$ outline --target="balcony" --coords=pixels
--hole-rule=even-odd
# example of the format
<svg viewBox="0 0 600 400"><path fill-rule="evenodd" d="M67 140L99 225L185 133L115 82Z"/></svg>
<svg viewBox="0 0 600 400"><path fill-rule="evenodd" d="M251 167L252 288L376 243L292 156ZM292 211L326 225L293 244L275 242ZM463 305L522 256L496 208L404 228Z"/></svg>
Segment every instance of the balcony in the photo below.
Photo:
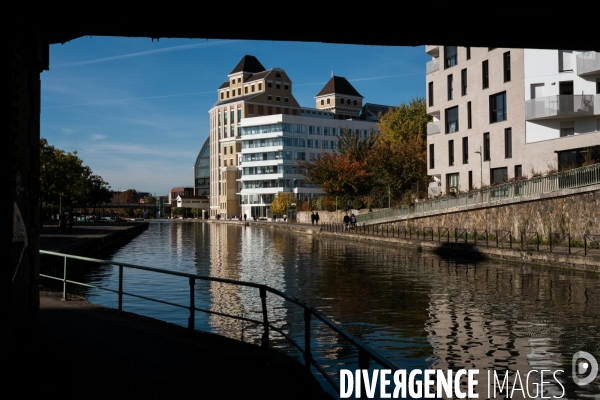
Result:
<svg viewBox="0 0 600 400"><path fill-rule="evenodd" d="M439 70L439 58L435 58L430 61L426 63L426 74L429 74Z"/></svg>
<svg viewBox="0 0 600 400"><path fill-rule="evenodd" d="M579 76L583 76L592 74L596 74L600 73L600 53L593 51L591 51L583 54L577 55L576 59L577 65L577 73Z"/></svg>
<svg viewBox="0 0 600 400"><path fill-rule="evenodd" d="M427 135L439 134L441 132L440 129L440 121L435 121L431 122L428 122L427 125Z"/></svg>
<svg viewBox="0 0 600 400"><path fill-rule="evenodd" d="M528 100L525 102L526 110L526 114L525 118L527 121L536 120L570 117L588 117L594 115L594 95L556 95Z"/></svg>

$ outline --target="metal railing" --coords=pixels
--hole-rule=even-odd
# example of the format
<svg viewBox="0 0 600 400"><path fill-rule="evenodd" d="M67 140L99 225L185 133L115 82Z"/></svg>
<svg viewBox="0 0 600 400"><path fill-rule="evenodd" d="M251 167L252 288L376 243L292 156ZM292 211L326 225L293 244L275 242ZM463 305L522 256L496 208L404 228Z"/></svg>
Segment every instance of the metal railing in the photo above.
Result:
<svg viewBox="0 0 600 400"><path fill-rule="evenodd" d="M440 121L433 121L427 123L427 135L439 134L441 131L440 125Z"/></svg>
<svg viewBox="0 0 600 400"><path fill-rule="evenodd" d="M576 57L577 69L577 74L581 76L591 73L595 73L600 72L600 53L593 51L589 51L589 52L577 55Z"/></svg>
<svg viewBox="0 0 600 400"><path fill-rule="evenodd" d="M558 117L585 117L594 115L594 94L590 95L557 95L538 98L525 101L526 109L525 120L532 120L541 118Z"/></svg>
<svg viewBox="0 0 600 400"><path fill-rule="evenodd" d="M426 75L436 71L439 70L440 66L440 61L439 57L431 60L426 63Z"/></svg>
<svg viewBox="0 0 600 400"><path fill-rule="evenodd" d="M569 232L549 232L547 237L536 231L520 231L514 236L511 230L501 229L494 230L471 228L472 229L440 226L436 228L425 226L417 226L410 224L401 227L397 222L385 222L377 224L359 224L347 227L343 224L325 223L321 225L321 230L329 232L342 232L357 235L388 237L406 239L414 239L424 241L434 241L459 244L467 244L471 243L476 246L480 246L513 249L513 244L518 244L518 250L543 252L547 251L551 253L555 252L572 254L572 248L576 247L580 249L577 253L587 256L592 250L600 250L600 234L586 234L581 238L573 238ZM600 252L595 252L596 257L600 256Z"/></svg>
<svg viewBox="0 0 600 400"><path fill-rule="evenodd" d="M311 363L339 394L340 388L338 384L317 361L312 355L311 344L311 321L313 317L320 321L332 331L344 339L356 348L358 352L358 364L360 369L369 369L371 359L384 368L396 371L399 367L359 340L316 309L297 299L266 285L249 282L178 272L114 261L102 260L48 251L40 250L40 254L64 258L62 278L40 273L40 277L63 282L63 299L68 299L67 286L68 284L103 290L115 293L118 297L118 310L120 314L123 309L123 296L128 296L189 310L188 323L188 330L195 331L195 312L202 312L235 319L264 326L261 341L262 348L269 348L270 329L282 336L302 353L305 368L310 371ZM195 300L195 287L197 281L208 281L258 289L256 294L261 298L262 320L254 319L196 307ZM124 291L123 286L124 273L126 269L139 270L179 277L188 280L189 286L189 300L187 305L157 299ZM267 292L295 304L303 310L304 322L304 348L282 329L270 323L267 302ZM104 265L118 266L118 290L89 284L68 279L68 259Z"/></svg>
<svg viewBox="0 0 600 400"><path fill-rule="evenodd" d="M417 202L412 206L405 206L356 215L357 223L374 223L378 220L389 219L400 219L404 217L413 217L424 216L437 211L452 208L483 204L490 204L512 198L523 198L535 195L555 192L561 190L582 187L600 183L600 164L594 164L589 166L573 169L552 174L508 183L453 196L449 196Z"/></svg>

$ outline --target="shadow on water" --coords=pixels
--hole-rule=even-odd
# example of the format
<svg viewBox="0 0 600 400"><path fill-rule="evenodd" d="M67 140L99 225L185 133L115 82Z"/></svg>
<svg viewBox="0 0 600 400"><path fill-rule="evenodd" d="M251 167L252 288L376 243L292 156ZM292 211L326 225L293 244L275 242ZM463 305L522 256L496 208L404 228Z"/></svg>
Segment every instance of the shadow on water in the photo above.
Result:
<svg viewBox="0 0 600 400"><path fill-rule="evenodd" d="M484 261L488 259L486 255L478 250L476 246L470 243L441 243L439 247L438 247L432 252L439 256L447 258L449 257L458 260L465 260L471 262Z"/></svg>

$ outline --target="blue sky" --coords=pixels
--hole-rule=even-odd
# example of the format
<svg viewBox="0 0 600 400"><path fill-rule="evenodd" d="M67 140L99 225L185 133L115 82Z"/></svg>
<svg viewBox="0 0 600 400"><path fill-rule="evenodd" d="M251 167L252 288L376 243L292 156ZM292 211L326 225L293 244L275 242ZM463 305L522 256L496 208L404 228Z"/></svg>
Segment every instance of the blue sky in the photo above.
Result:
<svg viewBox="0 0 600 400"><path fill-rule="evenodd" d="M218 87L227 79L227 75L245 54L255 55L267 69L276 67L283 68L292 79L294 95L302 106L315 107L314 97L331 76L332 70L336 75L346 77L365 98L364 102L397 105L425 95L425 63L430 59L422 47L392 47L343 45L297 42L167 39L158 41L145 38L84 37L65 43L50 46L50 70L42 72L41 134L50 144L67 151L77 151L80 158L116 190L134 189L157 194L166 194L171 187L193 185L193 166L198 152L208 134L208 111L216 101Z"/></svg>

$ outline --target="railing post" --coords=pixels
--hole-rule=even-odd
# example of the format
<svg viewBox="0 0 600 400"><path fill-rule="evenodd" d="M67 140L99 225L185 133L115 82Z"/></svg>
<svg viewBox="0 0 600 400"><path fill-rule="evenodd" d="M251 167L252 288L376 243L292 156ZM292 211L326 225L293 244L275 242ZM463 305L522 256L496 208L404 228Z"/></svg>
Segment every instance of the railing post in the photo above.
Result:
<svg viewBox="0 0 600 400"><path fill-rule="evenodd" d="M269 348L269 331L268 314L266 300L266 290L264 287L260 287L260 294L262 307L263 319L264 330L262 338L262 348Z"/></svg>
<svg viewBox="0 0 600 400"><path fill-rule="evenodd" d="M195 278L191 277L189 277L190 295L190 305L189 310L190 314L188 320L188 330L192 331L192 333L195 329L195 297L194 293L195 283Z"/></svg>
<svg viewBox="0 0 600 400"><path fill-rule="evenodd" d="M121 314L122 312L123 290L123 265L119 265L119 272L118 293L118 313Z"/></svg>
<svg viewBox="0 0 600 400"><path fill-rule="evenodd" d="M64 259L63 276L63 300L68 300L67 289L67 258L65 255Z"/></svg>
<svg viewBox="0 0 600 400"><path fill-rule="evenodd" d="M310 371L311 367L311 363L312 357L310 340L311 342L311 330L310 326L311 322L311 312L306 306L304 309L304 326L305 330L304 334L305 344L305 348L303 354L304 361L306 370Z"/></svg>

